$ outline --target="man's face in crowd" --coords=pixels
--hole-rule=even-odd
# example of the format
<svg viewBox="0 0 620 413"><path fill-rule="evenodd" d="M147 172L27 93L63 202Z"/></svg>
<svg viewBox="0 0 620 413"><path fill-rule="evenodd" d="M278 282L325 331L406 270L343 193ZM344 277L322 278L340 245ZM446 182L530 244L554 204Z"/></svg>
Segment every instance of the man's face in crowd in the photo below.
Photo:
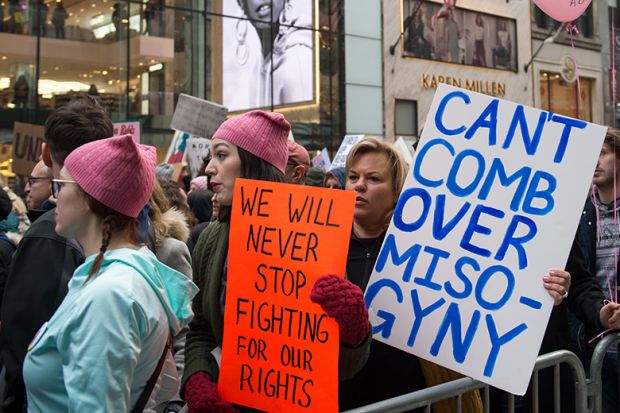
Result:
<svg viewBox="0 0 620 413"><path fill-rule="evenodd" d="M593 183L599 187L612 187L614 183L614 178L620 171L620 163L618 159L620 157L620 153L615 154L613 146L605 142L602 147L593 177Z"/></svg>
<svg viewBox="0 0 620 413"><path fill-rule="evenodd" d="M49 198L51 194L51 174L49 168L46 167L42 160L33 168L27 184L25 188L26 195L26 202L28 209L41 209L43 202Z"/></svg>

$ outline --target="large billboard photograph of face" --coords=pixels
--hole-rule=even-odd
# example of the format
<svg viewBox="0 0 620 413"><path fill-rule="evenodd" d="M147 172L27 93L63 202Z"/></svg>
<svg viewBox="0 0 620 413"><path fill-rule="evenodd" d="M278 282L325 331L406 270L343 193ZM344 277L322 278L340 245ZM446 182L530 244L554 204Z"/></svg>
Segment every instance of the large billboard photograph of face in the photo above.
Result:
<svg viewBox="0 0 620 413"><path fill-rule="evenodd" d="M406 56L460 64L514 71L518 68L517 57L516 20L455 7L450 9L441 8L443 4L424 0L403 0L403 49Z"/></svg>
<svg viewBox="0 0 620 413"><path fill-rule="evenodd" d="M223 75L222 88L223 104L231 112L259 108L284 106L314 101L314 75L313 8L314 0L223 0L223 25L222 69Z"/></svg>

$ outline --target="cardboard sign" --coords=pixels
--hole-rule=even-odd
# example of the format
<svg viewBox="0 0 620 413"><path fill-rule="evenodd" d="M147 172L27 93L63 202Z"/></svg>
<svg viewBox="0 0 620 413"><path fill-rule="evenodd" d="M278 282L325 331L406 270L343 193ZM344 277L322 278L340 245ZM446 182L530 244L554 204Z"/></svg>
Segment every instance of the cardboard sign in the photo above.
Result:
<svg viewBox="0 0 620 413"><path fill-rule="evenodd" d="M13 158L12 169L14 173L22 175L29 175L36 164L40 161L41 151L44 135L44 127L40 125L29 124L27 123L15 122L13 130Z"/></svg>
<svg viewBox="0 0 620 413"><path fill-rule="evenodd" d="M228 112L227 108L212 102L185 94L180 94L173 116L171 123L171 129L186 132L197 137L210 138L216 130L225 119Z"/></svg>
<svg viewBox="0 0 620 413"><path fill-rule="evenodd" d="M339 167L345 167L347 157L352 147L364 138L364 135L345 135L341 144L331 164L331 169Z"/></svg>
<svg viewBox="0 0 620 413"><path fill-rule="evenodd" d="M553 304L553 299L543 287L542 277L551 269L565 266L606 130L601 126L442 84L437 89L412 166L394 212L393 218L365 293L375 339L515 394L525 394Z"/></svg>
<svg viewBox="0 0 620 413"><path fill-rule="evenodd" d="M224 399L235 403L270 412L338 412L338 360L339 340L337 323L323 312L320 306L310 301L310 292L317 278L325 274L344 274L349 243L355 194L349 191L334 191L321 188L238 179L235 184L230 233L222 357L218 389Z"/></svg>
<svg viewBox="0 0 620 413"><path fill-rule="evenodd" d="M208 158L209 154L209 147L211 140L203 138L191 137L187 140L187 160L189 165L191 177L197 177L204 162L205 158Z"/></svg>
<svg viewBox="0 0 620 413"><path fill-rule="evenodd" d="M139 144L141 137L141 121L122 121L120 122L113 122L113 135L116 136L129 134L133 137L135 142Z"/></svg>
<svg viewBox="0 0 620 413"><path fill-rule="evenodd" d="M323 148L319 154L312 159L312 163L313 167L321 168L324 172L330 169L331 165L329 154L326 148Z"/></svg>

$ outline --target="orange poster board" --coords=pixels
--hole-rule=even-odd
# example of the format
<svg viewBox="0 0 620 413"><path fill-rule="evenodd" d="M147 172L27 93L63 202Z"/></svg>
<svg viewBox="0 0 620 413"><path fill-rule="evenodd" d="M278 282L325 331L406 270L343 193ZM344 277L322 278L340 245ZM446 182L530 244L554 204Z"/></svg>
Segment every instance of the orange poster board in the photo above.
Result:
<svg viewBox="0 0 620 413"><path fill-rule="evenodd" d="M235 184L230 232L222 356L218 389L224 400L269 412L338 412L338 360L339 340L337 323L323 312L320 306L310 301L310 293L316 279L323 274L344 274L356 195L352 192L278 183L237 179Z"/></svg>

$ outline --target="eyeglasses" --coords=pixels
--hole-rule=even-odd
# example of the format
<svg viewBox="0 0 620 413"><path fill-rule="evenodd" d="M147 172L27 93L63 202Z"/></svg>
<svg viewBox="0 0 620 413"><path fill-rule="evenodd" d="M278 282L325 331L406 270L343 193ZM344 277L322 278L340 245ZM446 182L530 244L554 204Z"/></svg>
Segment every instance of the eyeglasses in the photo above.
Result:
<svg viewBox="0 0 620 413"><path fill-rule="evenodd" d="M58 179L52 179L52 194L54 198L58 198L59 193L63 186L67 183L77 184L77 181Z"/></svg>
<svg viewBox="0 0 620 413"><path fill-rule="evenodd" d="M41 177L29 176L27 180L28 183L31 187L35 182L43 180L51 181L52 180L48 177Z"/></svg>

